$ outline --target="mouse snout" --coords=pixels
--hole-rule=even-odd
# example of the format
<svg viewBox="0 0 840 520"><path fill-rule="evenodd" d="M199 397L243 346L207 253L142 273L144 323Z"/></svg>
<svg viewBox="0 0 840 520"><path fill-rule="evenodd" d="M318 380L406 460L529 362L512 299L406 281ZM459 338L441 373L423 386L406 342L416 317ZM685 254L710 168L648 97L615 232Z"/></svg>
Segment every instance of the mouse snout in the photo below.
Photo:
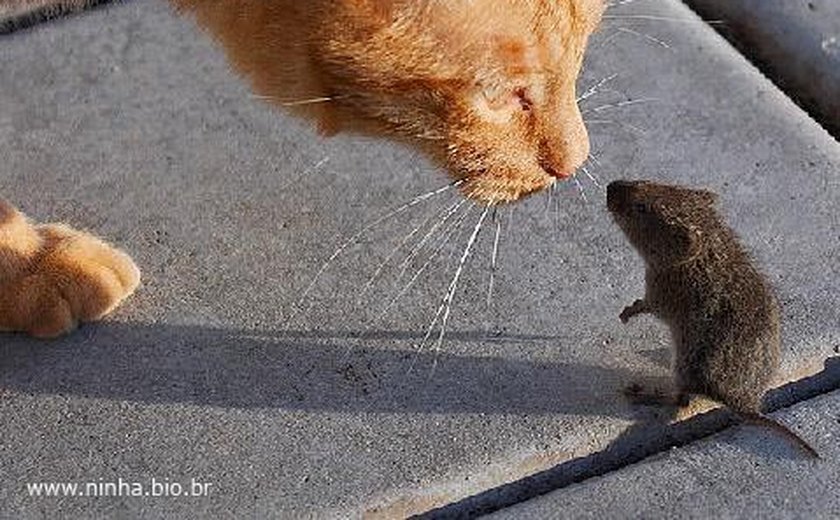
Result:
<svg viewBox="0 0 840 520"><path fill-rule="evenodd" d="M610 183L607 187L607 204L609 210L614 211L622 206L627 198L630 190L633 186L635 184L629 181L618 180Z"/></svg>

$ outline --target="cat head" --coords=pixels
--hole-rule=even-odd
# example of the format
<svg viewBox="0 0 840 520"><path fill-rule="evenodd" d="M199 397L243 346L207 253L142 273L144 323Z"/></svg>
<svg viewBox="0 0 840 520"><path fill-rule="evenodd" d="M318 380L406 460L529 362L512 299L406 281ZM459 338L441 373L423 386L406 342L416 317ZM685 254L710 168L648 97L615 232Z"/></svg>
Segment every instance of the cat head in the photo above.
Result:
<svg viewBox="0 0 840 520"><path fill-rule="evenodd" d="M313 60L318 64L325 95L335 101L318 107L322 128L331 131L354 128L395 134L412 139L447 167L467 196L484 203L510 202L546 187L555 180L571 177L589 156L589 139L577 102L576 83L589 35L595 30L604 8L603 0L496 0L400 2L385 0L346 0L334 3L336 8L319 28Z"/></svg>
<svg viewBox="0 0 840 520"><path fill-rule="evenodd" d="M250 80L257 93L299 114L315 119L324 134L353 130L408 139L446 167L468 197L488 204L513 201L573 175L589 155L589 139L577 104L575 87L589 35L596 29L605 6L602 0L308 0L239 0L233 3L214 0L172 0L178 8L193 12L200 23L212 31L225 48L233 65Z"/></svg>

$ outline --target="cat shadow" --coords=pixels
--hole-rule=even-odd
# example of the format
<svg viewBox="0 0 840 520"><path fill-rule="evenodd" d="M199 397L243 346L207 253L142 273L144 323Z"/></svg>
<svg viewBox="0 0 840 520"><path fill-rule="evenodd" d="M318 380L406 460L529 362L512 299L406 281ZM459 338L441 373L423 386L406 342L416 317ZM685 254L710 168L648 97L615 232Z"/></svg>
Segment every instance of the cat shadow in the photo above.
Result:
<svg viewBox="0 0 840 520"><path fill-rule="evenodd" d="M417 351L423 333L406 331L238 330L208 327L106 322L87 326L64 338L46 342L9 334L0 335L0 389L30 394L68 395L146 403L184 403L246 409L262 408L338 412L478 413L491 414L566 414L629 417L629 409L618 393L633 375L627 371L608 367L524 360L534 344L563 349L562 340L551 337L521 334L490 335L468 331L447 333L447 349ZM505 353L504 357L457 354L451 351L481 351L463 345L478 342Z"/></svg>

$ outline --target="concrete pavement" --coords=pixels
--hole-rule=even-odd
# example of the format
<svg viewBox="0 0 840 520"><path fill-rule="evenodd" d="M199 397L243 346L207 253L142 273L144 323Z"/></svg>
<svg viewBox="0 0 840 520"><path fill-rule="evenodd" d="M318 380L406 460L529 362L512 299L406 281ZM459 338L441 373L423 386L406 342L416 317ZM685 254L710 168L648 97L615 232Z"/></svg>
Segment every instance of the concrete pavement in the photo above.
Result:
<svg viewBox="0 0 840 520"><path fill-rule="evenodd" d="M737 45L790 95L818 118L836 137L840 135L840 4L832 0L789 1L785 0L687 0L687 3L708 19L722 21L716 27Z"/></svg>
<svg viewBox="0 0 840 520"><path fill-rule="evenodd" d="M400 516L427 511L618 444L629 425L639 422L633 442L659 443L652 412L628 407L618 395L623 386L640 377L664 376L667 335L652 319L622 327L616 314L642 291L642 264L609 220L597 185L581 175L584 200L573 182L561 187L552 200L541 195L502 213L500 266L492 305L484 305L493 232L483 232L453 308L450 329L440 349L417 350L478 214L477 208L439 260L450 268L435 268L381 318L380 311L394 293L400 268L392 268L356 303L368 280L410 230L457 198L448 192L392 221L326 271L302 314L294 312L302 291L339 243L390 208L444 184L447 180L413 152L393 144L346 136L324 141L306 126L266 108L230 71L212 42L158 1L140 1L105 8L5 36L0 40L0 192L37 220L63 220L105 236L131 252L144 272L144 286L112 319L50 344L7 335L0 346L0 415L5 423L0 453L0 516L280 516ZM599 161L591 168L602 184L619 177L652 178L708 187L721 193L725 211L779 289L784 315L784 372L792 378L818 370L840 342L838 254L840 146L715 33L678 2L664 1L612 9L592 49L581 85L584 89L612 77L584 106ZM136 497L35 498L29 495L26 482L148 481L212 482L210 496L175 499Z"/></svg>
<svg viewBox="0 0 840 520"><path fill-rule="evenodd" d="M822 461L809 460L779 437L755 427L741 426L683 448L676 449L607 475L584 482L490 515L493 520L511 519L614 518L706 518L827 519L840 517L840 495L835 491L840 475L838 435L840 431L840 392L832 392L773 415L819 447Z"/></svg>

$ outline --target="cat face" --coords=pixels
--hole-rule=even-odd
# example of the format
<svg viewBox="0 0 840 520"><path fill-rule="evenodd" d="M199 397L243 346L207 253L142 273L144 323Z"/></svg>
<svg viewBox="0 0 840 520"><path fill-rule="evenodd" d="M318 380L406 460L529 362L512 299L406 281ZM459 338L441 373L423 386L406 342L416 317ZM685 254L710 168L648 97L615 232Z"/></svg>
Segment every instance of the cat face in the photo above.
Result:
<svg viewBox="0 0 840 520"><path fill-rule="evenodd" d="M213 0L176 0L176 4L196 12L200 21L215 32L235 66L249 78L257 92L317 121L323 133L352 130L407 139L444 165L469 197L487 204L514 201L573 174L589 155L589 139L577 104L575 87L588 38L599 22L604 8L603 0L315 0L306 3L293 0L241 0L237 2L217 2Z"/></svg>
<svg viewBox="0 0 840 520"><path fill-rule="evenodd" d="M324 29L319 61L330 85L330 96L341 97L343 107L351 108L339 118L346 123L359 116L377 123L381 129L415 139L444 164L455 178L464 180L463 189L467 196L486 203L510 202L548 186L554 179L570 177L589 155L589 140L576 99L576 83L588 38L599 22L604 7L602 0L491 0L420 2L382 2L342 2L349 8L335 18L336 23ZM361 31L347 31L348 27L358 26L364 4L369 11L361 17L375 22L362 22Z"/></svg>

